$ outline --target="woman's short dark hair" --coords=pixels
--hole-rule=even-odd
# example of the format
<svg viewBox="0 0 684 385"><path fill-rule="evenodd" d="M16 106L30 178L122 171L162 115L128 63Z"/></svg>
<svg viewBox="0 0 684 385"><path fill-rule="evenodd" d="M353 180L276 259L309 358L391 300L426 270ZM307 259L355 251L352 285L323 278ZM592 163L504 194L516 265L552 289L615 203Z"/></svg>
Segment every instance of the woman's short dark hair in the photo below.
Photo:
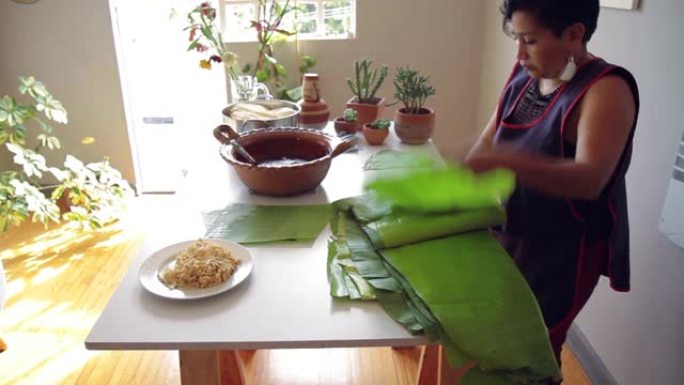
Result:
<svg viewBox="0 0 684 385"><path fill-rule="evenodd" d="M596 28L599 11L599 0L502 0L500 7L501 14L503 15L503 25L504 31L508 34L508 25L514 12L519 11L523 11L530 12L536 19L539 24L549 29L559 38L565 29L575 23L579 22L585 25L585 34L583 40L584 44L589 41Z"/></svg>

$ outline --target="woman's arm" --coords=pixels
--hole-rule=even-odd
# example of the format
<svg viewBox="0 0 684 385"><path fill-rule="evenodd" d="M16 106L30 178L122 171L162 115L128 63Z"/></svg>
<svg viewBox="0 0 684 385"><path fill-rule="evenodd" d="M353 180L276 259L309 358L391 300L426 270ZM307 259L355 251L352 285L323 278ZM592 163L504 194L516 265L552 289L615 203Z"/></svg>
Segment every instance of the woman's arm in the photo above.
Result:
<svg viewBox="0 0 684 385"><path fill-rule="evenodd" d="M614 76L608 76L598 80L587 92L578 108L576 154L574 159L562 159L533 154L517 153L511 152L502 147L486 147L486 143L491 143L493 136L488 125L480 138L467 157L466 164L477 172L499 167L508 168L514 171L519 183L551 195L582 199L596 199L610 178L619 160L629 136L635 117L635 103L630 88L622 78Z"/></svg>
<svg viewBox="0 0 684 385"><path fill-rule="evenodd" d="M496 121L497 111L495 110L485 127L478 138L469 151L466 157L466 164L468 160L480 155L488 153L492 150L493 139L496 132Z"/></svg>

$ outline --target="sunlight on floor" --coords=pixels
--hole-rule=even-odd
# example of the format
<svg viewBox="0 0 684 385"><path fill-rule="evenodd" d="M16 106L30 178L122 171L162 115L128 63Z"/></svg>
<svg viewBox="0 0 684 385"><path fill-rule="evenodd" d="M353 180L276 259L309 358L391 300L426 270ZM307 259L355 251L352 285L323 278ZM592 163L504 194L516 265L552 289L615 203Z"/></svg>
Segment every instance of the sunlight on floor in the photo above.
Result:
<svg viewBox="0 0 684 385"><path fill-rule="evenodd" d="M64 379L77 376L90 361L105 353L86 351L83 342L88 332L99 316L114 287L109 280L104 285L100 283L99 274L110 274L117 283L128 267L132 252L125 252L139 244L140 230L125 219L98 231L86 232L66 224L52 225L45 229L42 225L26 223L20 228L11 230L0 238L4 249L0 253L7 275L7 300L5 309L0 313L0 334L9 347L0 357L1 384L42 384L75 383Z"/></svg>
<svg viewBox="0 0 684 385"><path fill-rule="evenodd" d="M9 348L4 354L0 362L0 370L3 374L3 383L10 384L58 384L65 378L77 371L89 361L103 353L87 351L82 346L82 338L65 337L61 332L47 330L41 333L29 332L17 332L11 333L11 338L8 342ZM31 360L16 360L11 357L31 357Z"/></svg>

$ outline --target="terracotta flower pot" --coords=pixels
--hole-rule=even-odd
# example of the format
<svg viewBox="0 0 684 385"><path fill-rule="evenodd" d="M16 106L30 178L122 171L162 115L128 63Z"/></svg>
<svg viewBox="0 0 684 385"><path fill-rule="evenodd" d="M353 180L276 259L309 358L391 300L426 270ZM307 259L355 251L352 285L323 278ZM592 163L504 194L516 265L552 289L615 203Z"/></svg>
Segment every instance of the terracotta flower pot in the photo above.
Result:
<svg viewBox="0 0 684 385"><path fill-rule="evenodd" d="M356 101L356 97L352 97L347 103L345 107L353 109L357 111L357 120L360 129L364 124L373 122L381 116L384 110L385 98L375 98L374 103L373 104L359 103Z"/></svg>
<svg viewBox="0 0 684 385"><path fill-rule="evenodd" d="M327 125L330 114L327 104L321 96L318 84L319 74L308 73L304 75L302 87L303 93L303 99L298 102L301 107L301 111L299 121L301 127L309 128L322 129Z"/></svg>
<svg viewBox="0 0 684 385"><path fill-rule="evenodd" d="M402 143L416 145L425 143L430 139L434 131L435 113L433 109L427 108L421 108L420 113L416 114L410 114L405 112L405 108L401 108L396 111L394 121L395 133Z"/></svg>
<svg viewBox="0 0 684 385"><path fill-rule="evenodd" d="M354 134L359 131L361 127L358 121L351 122L347 122L343 117L338 117L334 122L334 126L335 130L339 135Z"/></svg>
<svg viewBox="0 0 684 385"><path fill-rule="evenodd" d="M369 145L379 145L383 144L389 133L389 129L387 128L382 129L372 128L370 123L363 125L362 132L364 137Z"/></svg>

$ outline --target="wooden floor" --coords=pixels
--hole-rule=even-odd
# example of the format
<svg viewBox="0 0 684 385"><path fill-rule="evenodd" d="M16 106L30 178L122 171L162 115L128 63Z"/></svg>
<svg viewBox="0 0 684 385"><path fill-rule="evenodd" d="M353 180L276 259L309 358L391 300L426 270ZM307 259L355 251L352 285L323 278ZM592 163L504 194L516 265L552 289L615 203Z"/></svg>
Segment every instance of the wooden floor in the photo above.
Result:
<svg viewBox="0 0 684 385"><path fill-rule="evenodd" d="M83 233L65 226L52 226L46 230L42 226L30 224L0 235L0 254L8 279L8 296L4 311L0 311L0 336L9 346L0 356L0 384L42 385L59 384L108 385L179 384L178 352L172 351L140 352L136 351L102 352L85 350L83 341L126 271L141 244L141 236L147 212L164 204L165 197L137 197L127 218L99 233ZM249 384L308 385L401 385L414 383L418 360L418 350L414 349L366 348L362 349L268 350L244 354ZM574 357L566 347L563 358L564 385L585 385L590 384Z"/></svg>

